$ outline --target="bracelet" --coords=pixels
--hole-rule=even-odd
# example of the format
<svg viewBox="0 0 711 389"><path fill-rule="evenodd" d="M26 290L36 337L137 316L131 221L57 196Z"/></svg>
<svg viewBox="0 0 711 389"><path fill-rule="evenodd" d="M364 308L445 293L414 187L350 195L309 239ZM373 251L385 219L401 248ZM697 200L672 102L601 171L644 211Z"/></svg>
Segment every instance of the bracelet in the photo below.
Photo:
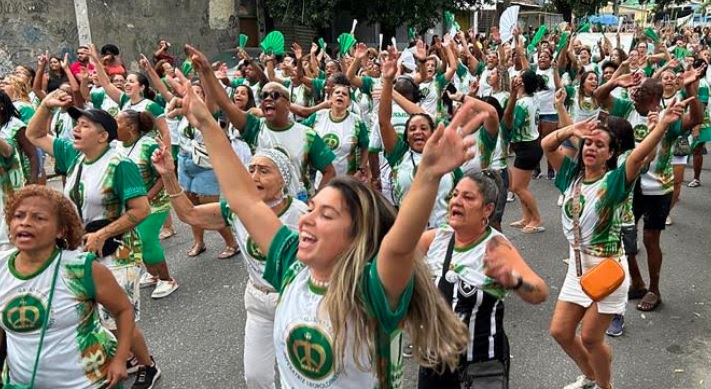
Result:
<svg viewBox="0 0 711 389"><path fill-rule="evenodd" d="M167 194L169 198L176 198L181 196L185 193L184 190L185 189L180 188L182 189L178 192L173 194L171 194L166 191Z"/></svg>

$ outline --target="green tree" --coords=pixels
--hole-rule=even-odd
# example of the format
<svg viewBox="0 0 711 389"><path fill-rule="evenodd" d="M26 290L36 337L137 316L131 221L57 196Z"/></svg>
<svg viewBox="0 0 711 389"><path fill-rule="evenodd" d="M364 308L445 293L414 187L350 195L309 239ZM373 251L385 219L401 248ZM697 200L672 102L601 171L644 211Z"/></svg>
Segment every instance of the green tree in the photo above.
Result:
<svg viewBox="0 0 711 389"><path fill-rule="evenodd" d="M552 2L559 13L563 15L564 20L567 22L572 23L572 14L575 13L575 15L579 17L596 14L600 8L604 7L608 4L608 0L553 0Z"/></svg>

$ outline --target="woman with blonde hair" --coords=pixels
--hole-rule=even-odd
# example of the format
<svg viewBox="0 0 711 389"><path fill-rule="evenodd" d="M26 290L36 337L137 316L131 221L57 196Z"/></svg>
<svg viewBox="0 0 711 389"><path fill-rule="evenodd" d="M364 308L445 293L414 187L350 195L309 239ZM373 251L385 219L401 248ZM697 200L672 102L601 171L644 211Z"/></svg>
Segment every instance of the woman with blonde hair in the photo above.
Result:
<svg viewBox="0 0 711 389"><path fill-rule="evenodd" d="M19 118L26 126L35 113L35 109L31 103L30 98L30 87L20 76L8 75L0 82L0 86L11 100L19 115ZM20 149L20 153L22 172L26 184L37 183L43 170L40 162L41 155L35 148L28 144L25 135L25 127L15 127L16 131L2 133L6 138L15 140L17 144L25 146Z"/></svg>
<svg viewBox="0 0 711 389"><path fill-rule="evenodd" d="M247 171L236 156L207 108L188 87L190 82L182 78L188 92L182 103L190 121L202 130L210 155L216 160L215 169L225 199L262 252L267 254L264 278L281 294L275 317L274 340L282 387L290 388L319 385L325 387L352 388L375 387L402 387L402 327L409 331L418 362L427 366L443 365L454 369L467 341L466 330L439 296L423 263L415 254L417 242L427 223L441 178L473 156L469 149L472 143L464 138L482 123L483 117L465 106L446 129L441 124L429 139L412 186L397 215L385 199L367 185L348 177L332 179L309 202L309 212L299 219L299 233L288 230L262 200ZM201 54L188 46L195 63Z"/></svg>

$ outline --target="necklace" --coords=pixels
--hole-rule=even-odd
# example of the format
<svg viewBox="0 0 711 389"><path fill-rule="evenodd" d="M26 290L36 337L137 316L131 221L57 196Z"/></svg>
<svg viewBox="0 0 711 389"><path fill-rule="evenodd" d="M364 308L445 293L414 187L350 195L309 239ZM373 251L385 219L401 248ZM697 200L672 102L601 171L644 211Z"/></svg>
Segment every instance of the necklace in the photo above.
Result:
<svg viewBox="0 0 711 389"><path fill-rule="evenodd" d="M319 281L315 279L314 279L312 275L309 275L309 284L314 287L321 290L325 290L329 287L330 283L330 281Z"/></svg>
<svg viewBox="0 0 711 389"><path fill-rule="evenodd" d="M280 204L286 197L287 196L283 196L283 197L266 202L266 205L270 208L274 208Z"/></svg>

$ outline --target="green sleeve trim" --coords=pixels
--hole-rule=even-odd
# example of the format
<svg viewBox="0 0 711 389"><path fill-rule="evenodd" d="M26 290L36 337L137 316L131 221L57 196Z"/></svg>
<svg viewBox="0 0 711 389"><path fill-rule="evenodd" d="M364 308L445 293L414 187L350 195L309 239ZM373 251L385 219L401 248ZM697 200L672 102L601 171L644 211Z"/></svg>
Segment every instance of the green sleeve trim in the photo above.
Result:
<svg viewBox="0 0 711 389"><path fill-rule="evenodd" d="M152 115L153 115L155 119L159 119L165 116L165 114L164 109L159 106L159 105L152 101L147 104L146 110Z"/></svg>
<svg viewBox="0 0 711 389"><path fill-rule="evenodd" d="M362 79L362 86L360 89L362 93L369 95L372 93L373 87L373 80L371 77L367 76L363 76Z"/></svg>
<svg viewBox="0 0 711 389"><path fill-rule="evenodd" d="M391 168L394 168L400 164L405 155L409 150L409 147L400 136L398 139L396 146L393 151L389 153L385 152L384 154L387 161Z"/></svg>
<svg viewBox="0 0 711 389"><path fill-rule="evenodd" d="M482 76L481 75L485 69L485 65L483 61L479 61L476 68L474 72L475 75L480 76Z"/></svg>
<svg viewBox="0 0 711 389"><path fill-rule="evenodd" d="M378 258L376 256L366 270L362 277L366 287L363 288L368 305L378 323L386 333L391 333L395 331L405 316L409 307L413 292L414 286L414 275L410 280L401 295L397 306L393 311L390 306L384 287L377 271L377 262Z"/></svg>
<svg viewBox="0 0 711 389"><path fill-rule="evenodd" d="M93 263L97 257L93 253L89 253L85 255L83 282L85 287L88 299L95 300L96 298L96 290L95 283L93 277Z"/></svg>
<svg viewBox="0 0 711 389"><path fill-rule="evenodd" d="M633 108L633 104L630 100L617 98L613 97L613 102L611 111L609 115L623 118L627 118L628 115Z"/></svg>
<svg viewBox="0 0 711 389"><path fill-rule="evenodd" d="M576 163L566 156L564 159L560 169L556 176L554 184L563 194L572 183L577 173L577 168Z"/></svg>
<svg viewBox="0 0 711 389"><path fill-rule="evenodd" d="M365 149L368 148L370 142L369 137L369 131L366 125L363 121L358 121L357 127L358 137L358 145L361 149Z"/></svg>
<svg viewBox="0 0 711 389"><path fill-rule="evenodd" d="M607 205L612 206L620 204L626 201L636 182L636 178L628 184L626 174L626 161L625 161L607 176L606 181L607 190L605 194Z"/></svg>
<svg viewBox="0 0 711 389"><path fill-rule="evenodd" d="M250 113L247 113L247 120L245 126L245 128L240 130L242 139L250 146L254 148L257 144L257 139L259 134L260 128L260 120L255 116Z"/></svg>
<svg viewBox="0 0 711 389"><path fill-rule="evenodd" d="M96 109L100 109L103 104L103 102L105 98L105 92L106 91L103 90L99 91L91 91L90 95L92 104L95 110Z"/></svg>
<svg viewBox="0 0 711 389"><path fill-rule="evenodd" d="M130 100L129 96L122 92L119 102L119 106L122 107L128 102L130 101Z"/></svg>
<svg viewBox="0 0 711 389"><path fill-rule="evenodd" d="M291 230L286 226L282 225L275 235L270 245L267 255L264 274L263 278L273 286L277 291L281 293L284 286L282 284L289 268L296 260L296 253L298 249L298 233Z"/></svg>
<svg viewBox="0 0 711 389"><path fill-rule="evenodd" d="M307 127L312 128L314 127L316 120L317 113L313 113L307 118L302 121L301 124Z"/></svg>
<svg viewBox="0 0 711 389"><path fill-rule="evenodd" d="M132 162L128 160L122 160L116 166L113 178L113 192L120 199L122 203L126 203L128 200L146 195L146 189L137 166Z"/></svg>
<svg viewBox="0 0 711 389"><path fill-rule="evenodd" d="M53 144L53 152L55 159L55 164L56 169L62 172L69 172L69 169L74 165L76 161L78 156L78 152L74 149L71 141L59 138L55 138Z"/></svg>
<svg viewBox="0 0 711 389"><path fill-rule="evenodd" d="M231 217L230 217L232 213L226 200L227 199L220 199L220 209L221 215L223 219L228 226L231 226L232 223L230 221Z"/></svg>

